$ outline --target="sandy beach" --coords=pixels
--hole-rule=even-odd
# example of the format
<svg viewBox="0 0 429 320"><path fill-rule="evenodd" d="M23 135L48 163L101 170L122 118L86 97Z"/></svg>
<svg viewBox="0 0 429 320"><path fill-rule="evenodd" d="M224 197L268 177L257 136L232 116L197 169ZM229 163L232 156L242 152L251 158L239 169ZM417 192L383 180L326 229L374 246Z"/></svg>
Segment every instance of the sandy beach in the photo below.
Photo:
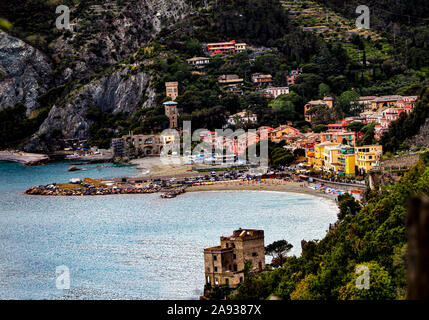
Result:
<svg viewBox="0 0 429 320"><path fill-rule="evenodd" d="M193 170L197 168L202 169L202 168L207 169L213 168L213 166L200 164L198 166L192 165L186 165L179 163L173 163L173 161L168 162L164 162L158 157L144 157L146 158L135 159L130 161L131 164L137 165L139 172L138 176L153 177L153 176L162 177L173 177L178 176L195 175L199 173Z"/></svg>
<svg viewBox="0 0 429 320"><path fill-rule="evenodd" d="M42 164L48 161L49 161L49 157L47 155L41 154L30 153L20 152L4 151L0 151L0 161L8 161L17 162L21 163L25 165L37 165Z"/></svg>
<svg viewBox="0 0 429 320"><path fill-rule="evenodd" d="M195 192L218 191L265 191L284 192L306 194L325 198L334 201L337 197L337 195L329 194L314 190L307 187L304 183L294 182L289 182L279 183L275 180L268 180L268 178L265 182L257 183L246 182L246 181L238 183L230 182L219 182L212 184L196 186L187 187L186 192Z"/></svg>

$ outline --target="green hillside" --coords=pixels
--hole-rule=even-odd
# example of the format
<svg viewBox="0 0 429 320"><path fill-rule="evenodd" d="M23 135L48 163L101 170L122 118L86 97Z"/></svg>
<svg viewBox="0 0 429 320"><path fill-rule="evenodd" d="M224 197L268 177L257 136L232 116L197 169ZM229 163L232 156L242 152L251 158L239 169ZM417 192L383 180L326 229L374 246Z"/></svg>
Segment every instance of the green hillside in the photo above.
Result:
<svg viewBox="0 0 429 320"><path fill-rule="evenodd" d="M248 279L238 290L238 294L231 298L238 299L265 299L274 294L281 299L302 300L370 299L374 300L395 299L404 299L406 294L406 278L405 259L407 244L405 221L407 200L410 195L429 194L429 152L421 155L419 163L408 171L399 183L391 186L385 186L381 192L371 192L367 194L368 201L367 206L356 213L346 208L352 206L353 200L346 197L340 200L340 214L335 230L331 230L322 240L309 241L305 246L301 257L289 257L283 267ZM355 271L358 265L366 265L370 272L370 290L357 290L355 283L358 275Z"/></svg>

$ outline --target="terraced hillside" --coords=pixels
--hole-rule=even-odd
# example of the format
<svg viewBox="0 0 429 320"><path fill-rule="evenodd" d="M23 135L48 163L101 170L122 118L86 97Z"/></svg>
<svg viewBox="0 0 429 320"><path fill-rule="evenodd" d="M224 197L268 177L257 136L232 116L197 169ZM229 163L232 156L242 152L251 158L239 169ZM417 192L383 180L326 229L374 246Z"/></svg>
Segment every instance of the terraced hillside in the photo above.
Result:
<svg viewBox="0 0 429 320"><path fill-rule="evenodd" d="M291 18L291 20L305 32L313 32L320 35L326 40L332 42L340 42L351 58L357 62L363 59L362 46L359 50L359 44L353 40L357 35L366 39L364 46L367 60L376 60L378 61L387 59L390 55L392 49L387 40L372 30L357 29L354 20L343 17L334 12L333 10L314 1L300 1L281 1Z"/></svg>

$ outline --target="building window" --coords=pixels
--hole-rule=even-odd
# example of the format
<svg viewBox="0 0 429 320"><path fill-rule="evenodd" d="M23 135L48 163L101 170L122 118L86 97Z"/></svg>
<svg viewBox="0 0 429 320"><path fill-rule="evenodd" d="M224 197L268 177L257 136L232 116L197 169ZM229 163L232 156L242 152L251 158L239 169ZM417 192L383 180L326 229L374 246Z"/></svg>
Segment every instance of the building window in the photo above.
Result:
<svg viewBox="0 0 429 320"><path fill-rule="evenodd" d="M229 280L227 277L225 280L225 284L228 285L229 285Z"/></svg>
<svg viewBox="0 0 429 320"><path fill-rule="evenodd" d="M207 282L209 285L210 281L210 276L207 276Z"/></svg>
<svg viewBox="0 0 429 320"><path fill-rule="evenodd" d="M256 251L255 253L254 251L252 254L253 257L256 257L257 255Z"/></svg>
<svg viewBox="0 0 429 320"><path fill-rule="evenodd" d="M215 278L215 284L218 285L219 283L219 282L218 278Z"/></svg>
<svg viewBox="0 0 429 320"><path fill-rule="evenodd" d="M233 254L233 259L236 259L236 254Z"/></svg>
<svg viewBox="0 0 429 320"><path fill-rule="evenodd" d="M217 256L215 255L213 255L213 260L216 261L217 261Z"/></svg>
<svg viewBox="0 0 429 320"><path fill-rule="evenodd" d="M240 277L240 283L244 282L243 281L243 277Z"/></svg>
<svg viewBox="0 0 429 320"><path fill-rule="evenodd" d="M214 270L215 273L216 271L217 273L218 269L215 265Z"/></svg>
<svg viewBox="0 0 429 320"><path fill-rule="evenodd" d="M233 271L237 271L237 264L234 264L233 267Z"/></svg>

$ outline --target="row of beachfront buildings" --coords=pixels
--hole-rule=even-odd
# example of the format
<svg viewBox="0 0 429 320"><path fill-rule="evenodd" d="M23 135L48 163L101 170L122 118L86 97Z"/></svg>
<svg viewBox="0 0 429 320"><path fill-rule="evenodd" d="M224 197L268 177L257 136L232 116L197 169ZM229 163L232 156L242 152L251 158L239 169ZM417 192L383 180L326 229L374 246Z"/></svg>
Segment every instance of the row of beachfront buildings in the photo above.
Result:
<svg viewBox="0 0 429 320"><path fill-rule="evenodd" d="M410 96L390 95L381 97L373 96L363 96L356 102L362 111L358 116L345 118L339 123L328 125L329 129L334 129L345 130L350 123L355 122L361 122L365 124L375 122L375 135L378 140L388 128L392 122L397 120L402 113L408 114L412 112L418 99L418 96ZM310 111L317 106L324 106L329 109L333 109L334 102L332 97L325 97L324 99L309 101L304 107L304 116L306 121L311 123L313 114Z"/></svg>

